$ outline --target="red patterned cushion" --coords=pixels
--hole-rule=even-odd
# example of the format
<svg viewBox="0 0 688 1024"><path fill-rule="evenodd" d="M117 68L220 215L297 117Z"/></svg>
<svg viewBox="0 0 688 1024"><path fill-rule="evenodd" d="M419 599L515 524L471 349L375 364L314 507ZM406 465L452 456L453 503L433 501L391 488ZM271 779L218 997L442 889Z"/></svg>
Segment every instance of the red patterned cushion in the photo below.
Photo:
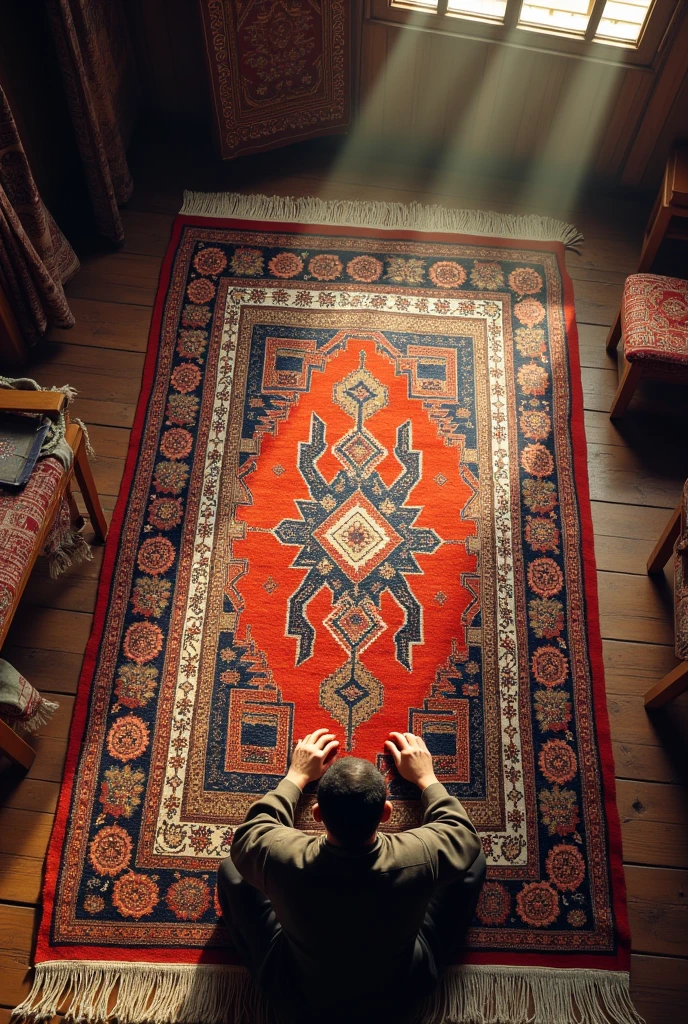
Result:
<svg viewBox="0 0 688 1024"><path fill-rule="evenodd" d="M673 364L688 365L688 281L671 277L649 274L636 274L628 277L625 284L621 308L621 321L625 356L630 361L641 359Z"/></svg>
<svg viewBox="0 0 688 1024"><path fill-rule="evenodd" d="M0 628L4 623L12 606L27 563L30 559L45 521L47 511L64 471L63 465L55 458L44 458L39 461L24 488L17 492L0 489Z"/></svg>

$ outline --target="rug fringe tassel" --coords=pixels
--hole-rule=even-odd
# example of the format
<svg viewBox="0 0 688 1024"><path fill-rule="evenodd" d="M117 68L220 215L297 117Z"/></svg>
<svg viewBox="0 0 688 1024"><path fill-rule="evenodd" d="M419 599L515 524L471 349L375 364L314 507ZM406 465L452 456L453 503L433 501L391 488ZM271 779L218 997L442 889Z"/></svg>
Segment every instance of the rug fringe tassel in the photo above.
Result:
<svg viewBox="0 0 688 1024"><path fill-rule="evenodd" d="M430 206L414 202L407 204L374 201L326 200L315 197L299 198L231 193L206 193L185 191L181 215L316 224L324 224L381 229L397 229L427 232L445 232L526 240L559 241L574 252L584 237L573 225L546 216L505 214L493 211L453 209L436 205Z"/></svg>
<svg viewBox="0 0 688 1024"><path fill-rule="evenodd" d="M239 967L145 963L66 961L52 961L36 965L33 986L27 998L13 1011L12 1020L39 1023L48 1021L60 1013L67 1022L87 1022L94 1024L116 1021L120 1024L253 1024L274 1024L268 1007L246 971Z"/></svg>
<svg viewBox="0 0 688 1024"><path fill-rule="evenodd" d="M54 714L59 708L59 704L48 700L41 695L37 709L29 720L16 720L13 727L19 732L32 733L48 723Z"/></svg>
<svg viewBox="0 0 688 1024"><path fill-rule="evenodd" d="M628 973L592 970L526 967L478 966L464 966L448 970L432 1001L425 1008L419 1020L424 1024L444 1024L451 1021L466 1024L612 1024L644 1024L631 1002Z"/></svg>
<svg viewBox="0 0 688 1024"><path fill-rule="evenodd" d="M68 1022L135 1024L273 1024L274 1016L243 968L225 966L69 961L55 961L36 965L33 988L25 1001L13 1011L13 1020L40 1024L61 1013ZM631 1003L628 973L593 970L484 966L451 967L433 998L423 1009L418 1019L421 1024L606 1024L644 1024Z"/></svg>

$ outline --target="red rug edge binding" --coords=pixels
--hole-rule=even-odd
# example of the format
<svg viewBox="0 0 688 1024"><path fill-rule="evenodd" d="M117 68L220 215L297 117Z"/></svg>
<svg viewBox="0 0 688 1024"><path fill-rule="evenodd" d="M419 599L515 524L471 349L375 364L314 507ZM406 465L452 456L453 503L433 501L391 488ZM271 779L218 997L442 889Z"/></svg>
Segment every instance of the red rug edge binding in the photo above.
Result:
<svg viewBox="0 0 688 1024"><path fill-rule="evenodd" d="M571 384L570 418L575 480L578 498L593 701L607 831L613 911L618 937L618 954L531 954L470 953L463 962L482 965L592 969L628 972L630 965L630 934L627 911L620 822L617 806L613 755L606 695L599 614L592 514L590 502L580 360L572 281L565 266L565 249L563 243L489 237L489 245L555 252L563 284ZM42 912L34 960L35 964L58 960L115 961L150 963L170 962L170 948L144 948L81 946L50 947L50 932L53 906L74 781L86 724L97 657L104 629L107 605L130 485L133 478L157 361L161 323L171 272L182 231L186 225L225 227L286 232L286 224L179 215L175 220L159 277L140 391L121 485L106 543L90 639L87 644L77 690L60 793L45 864ZM381 238L390 236L390 229L298 224L296 234L308 233ZM485 236L392 229L396 238L488 244ZM175 952L175 964L232 964L227 952L181 949Z"/></svg>

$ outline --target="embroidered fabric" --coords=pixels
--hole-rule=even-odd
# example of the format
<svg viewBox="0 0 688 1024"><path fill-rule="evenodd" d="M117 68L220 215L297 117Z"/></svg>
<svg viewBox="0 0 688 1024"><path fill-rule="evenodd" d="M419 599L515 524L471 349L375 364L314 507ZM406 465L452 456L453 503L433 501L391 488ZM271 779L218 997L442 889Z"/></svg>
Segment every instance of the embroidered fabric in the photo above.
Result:
<svg viewBox="0 0 688 1024"><path fill-rule="evenodd" d="M625 356L630 361L643 360L682 365L688 365L688 281L677 278L651 274L636 274L628 277L624 288L621 310L621 321Z"/></svg>

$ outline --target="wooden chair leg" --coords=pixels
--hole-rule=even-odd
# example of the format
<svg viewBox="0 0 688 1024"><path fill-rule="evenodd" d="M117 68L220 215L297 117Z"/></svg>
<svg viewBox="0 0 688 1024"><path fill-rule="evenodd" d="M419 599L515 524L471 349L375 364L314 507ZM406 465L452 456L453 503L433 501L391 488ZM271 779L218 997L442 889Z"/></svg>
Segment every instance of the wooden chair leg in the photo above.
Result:
<svg viewBox="0 0 688 1024"><path fill-rule="evenodd" d="M606 342L606 349L609 353L613 353L617 349L619 341L621 337L621 314L620 310L608 334Z"/></svg>
<svg viewBox="0 0 688 1024"><path fill-rule="evenodd" d="M91 520L96 538L101 541L105 541L108 529L87 455L85 443L82 435L75 453L74 472Z"/></svg>
<svg viewBox="0 0 688 1024"><path fill-rule="evenodd" d="M671 209L660 200L654 220L645 236L636 273L648 272L651 268L660 246L663 240L672 217Z"/></svg>
<svg viewBox="0 0 688 1024"><path fill-rule="evenodd" d="M35 756L35 751L5 722L0 719L0 753L4 754L12 761L22 766L28 771L33 763Z"/></svg>
<svg viewBox="0 0 688 1024"><path fill-rule="evenodd" d="M647 709L654 709L660 707L668 701L682 693L688 688L688 662L682 662L666 675L645 694L644 704Z"/></svg>
<svg viewBox="0 0 688 1024"><path fill-rule="evenodd" d="M69 507L72 526L76 529L80 529L84 524L84 519L78 507L72 491L71 484L67 484L66 495Z"/></svg>
<svg viewBox="0 0 688 1024"><path fill-rule="evenodd" d="M638 383L642 375L642 366L637 362L627 362L615 397L612 404L609 415L611 419L621 418L624 414L632 398Z"/></svg>
<svg viewBox="0 0 688 1024"><path fill-rule="evenodd" d="M675 543L680 531L681 505L680 503L673 513L654 549L648 560L647 569L649 574L661 572L671 556Z"/></svg>

